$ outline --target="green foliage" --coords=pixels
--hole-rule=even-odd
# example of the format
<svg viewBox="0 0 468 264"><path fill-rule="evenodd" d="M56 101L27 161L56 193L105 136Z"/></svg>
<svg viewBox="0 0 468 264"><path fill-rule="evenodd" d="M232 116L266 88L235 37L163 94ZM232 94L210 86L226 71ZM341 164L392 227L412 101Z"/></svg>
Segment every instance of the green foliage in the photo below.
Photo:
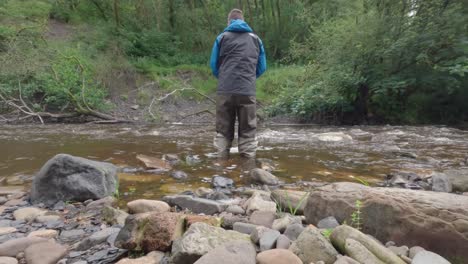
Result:
<svg viewBox="0 0 468 264"><path fill-rule="evenodd" d="M304 194L300 199L299 201L295 206L289 197L289 195L287 191L285 191L285 201L279 200L274 200L277 206L277 210L279 213L283 213L283 205L284 203L287 207L287 213L288 213L294 216L295 215L296 215L298 210L307 199L308 195L309 197L309 192L304 193Z"/></svg>
<svg viewBox="0 0 468 264"><path fill-rule="evenodd" d="M321 231L322 235L328 239L329 239L332 233L333 233L333 229L331 228L326 229Z"/></svg>
<svg viewBox="0 0 468 264"><path fill-rule="evenodd" d="M351 215L351 226L352 226L358 230L362 231L362 220L363 222L361 209L362 207L362 201L358 200L356 200L355 205L355 210Z"/></svg>

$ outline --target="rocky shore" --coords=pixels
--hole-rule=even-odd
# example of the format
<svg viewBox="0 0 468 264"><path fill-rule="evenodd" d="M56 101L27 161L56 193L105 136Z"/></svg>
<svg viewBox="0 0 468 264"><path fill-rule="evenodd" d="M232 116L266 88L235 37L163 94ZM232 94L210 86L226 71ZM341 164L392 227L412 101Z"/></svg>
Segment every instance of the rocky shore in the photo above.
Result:
<svg viewBox="0 0 468 264"><path fill-rule="evenodd" d="M161 200L138 199L127 203L125 208L118 208L118 168L111 164L60 154L47 162L34 178L30 192L2 190L0 198L0 264L20 263L35 264L62 263L109 263L130 264L134 263L209 264L219 263L230 264L300 264L347 264L362 263L417 264L468 263L468 196L462 194L383 187L369 187L354 183L311 183L307 189L295 190L281 188L280 182L269 170L268 166L251 170L249 177L254 184L249 187L236 187L231 179L220 176L212 177L212 188L200 188L175 195L166 196ZM468 174L456 178L455 190L464 190L462 180L467 178ZM164 170L166 165L152 164ZM429 182L433 187L437 179Z"/></svg>

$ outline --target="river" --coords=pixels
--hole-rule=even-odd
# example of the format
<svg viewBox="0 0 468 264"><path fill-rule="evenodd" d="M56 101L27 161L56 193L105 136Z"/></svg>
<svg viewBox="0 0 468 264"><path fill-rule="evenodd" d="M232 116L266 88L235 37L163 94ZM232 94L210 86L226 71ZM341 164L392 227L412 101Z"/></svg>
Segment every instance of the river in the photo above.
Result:
<svg viewBox="0 0 468 264"><path fill-rule="evenodd" d="M194 189L201 186L210 187L210 178L217 174L233 178L238 186L247 184L245 172L239 166L240 159L235 156L226 163L220 163L209 155L215 151L212 146L213 126L182 126L178 125L166 126L96 125L57 124L42 126L38 125L2 126L0 133L0 185L29 187L32 177L48 159L59 153L65 153L97 160L107 161L126 169L138 168L143 165L135 158L140 153L160 158L165 154L177 154L183 159L188 155L198 155L202 161L195 165L180 165L175 168L189 174L188 180L176 180L165 174L160 175L142 172L130 173L120 173L120 193L123 201L141 198L159 198L164 195ZM258 133L259 145L258 157L270 159L277 165L276 175L286 183L292 183L312 181L342 181L367 182L372 185L382 182L388 173L404 171L425 175L441 170L468 166L468 131L459 130L454 128L430 126L417 127L405 126L355 126L351 127L317 126L273 126L261 128Z"/></svg>

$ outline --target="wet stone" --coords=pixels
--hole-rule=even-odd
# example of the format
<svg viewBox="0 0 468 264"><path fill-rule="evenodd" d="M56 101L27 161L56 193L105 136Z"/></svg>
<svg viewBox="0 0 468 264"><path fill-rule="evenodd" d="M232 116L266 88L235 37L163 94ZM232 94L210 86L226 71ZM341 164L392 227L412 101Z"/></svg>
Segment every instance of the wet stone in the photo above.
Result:
<svg viewBox="0 0 468 264"><path fill-rule="evenodd" d="M185 179L189 178L188 177L188 174L182 171L172 171L174 172L170 172L172 173L170 174L172 178L180 180Z"/></svg>
<svg viewBox="0 0 468 264"><path fill-rule="evenodd" d="M220 176L214 176L211 183L213 188L217 189L220 188L234 188L234 181L231 179L226 177Z"/></svg>

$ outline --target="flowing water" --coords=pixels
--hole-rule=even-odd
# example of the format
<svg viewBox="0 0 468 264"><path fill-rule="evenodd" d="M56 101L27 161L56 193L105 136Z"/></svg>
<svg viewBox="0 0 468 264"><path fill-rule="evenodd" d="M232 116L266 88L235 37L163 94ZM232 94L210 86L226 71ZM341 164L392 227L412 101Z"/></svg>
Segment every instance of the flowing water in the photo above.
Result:
<svg viewBox="0 0 468 264"><path fill-rule="evenodd" d="M201 186L210 187L210 180L215 175L221 175L233 178L238 186L246 184L246 173L242 170L241 161L235 154L228 162L220 163L209 154L215 151L212 146L213 126L181 126L177 125L161 127L152 126L100 125L27 125L23 126L2 126L0 130L0 186L17 186L28 188L32 177L48 159L59 153L65 153L113 163L123 168L139 168L143 165L135 158L139 153L159 158L166 154L177 154L184 160L187 155L198 155L202 162L192 165L185 164L174 167L189 174L188 180L175 180L167 174L157 174L142 172L134 172L120 173L120 193L123 201L141 198L159 198L164 195L195 189ZM429 174L434 171L468 166L468 131L445 127L367 126L342 127L304 126L272 127L260 128L258 135L259 145L258 157L270 159L275 162L278 170L274 173L286 183L292 183L312 181L342 181L367 182L373 185L384 180L386 174L400 171L417 173L421 175Z"/></svg>

